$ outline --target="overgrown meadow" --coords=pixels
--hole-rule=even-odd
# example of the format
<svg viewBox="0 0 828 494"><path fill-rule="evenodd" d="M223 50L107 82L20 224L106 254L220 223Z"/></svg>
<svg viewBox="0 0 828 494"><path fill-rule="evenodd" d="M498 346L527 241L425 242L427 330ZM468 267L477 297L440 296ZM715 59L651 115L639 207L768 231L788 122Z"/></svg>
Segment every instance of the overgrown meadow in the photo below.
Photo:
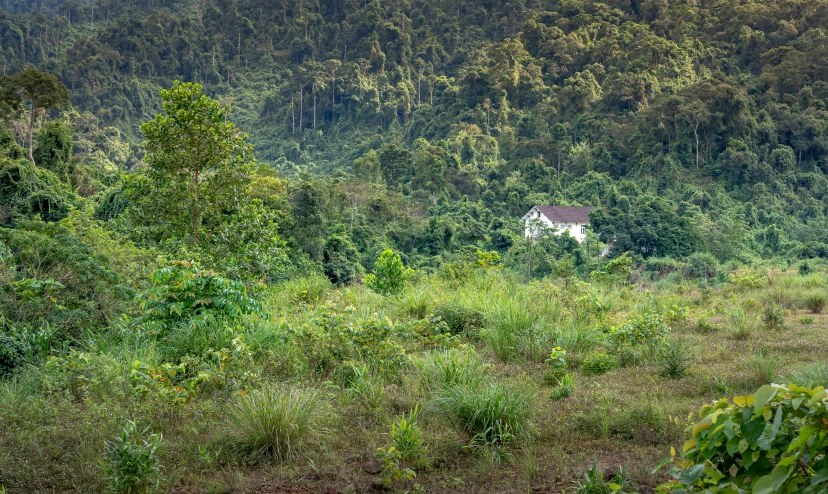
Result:
<svg viewBox="0 0 828 494"><path fill-rule="evenodd" d="M6 492L500 492L649 492L690 471L677 457L694 454L684 441L699 433L700 406L749 394L769 383L794 384L810 389L828 382L826 358L828 283L825 272L815 267L718 271L708 279L689 276L685 265L654 262L634 267L624 255L597 268L589 277L566 276L528 281L500 266L497 257L480 252L477 261L448 263L431 273L406 269L394 253L387 250L361 284L337 289L322 275L310 275L274 285L245 286L188 262L165 262L153 273L136 272L135 298L120 315L114 309L102 331L43 324L3 342L0 364L0 481ZM23 286L4 302L23 317L70 309L56 306L61 287ZM79 310L108 310L106 297ZM674 466L652 472L672 452ZM4 257L4 277L12 267L10 258Z"/></svg>

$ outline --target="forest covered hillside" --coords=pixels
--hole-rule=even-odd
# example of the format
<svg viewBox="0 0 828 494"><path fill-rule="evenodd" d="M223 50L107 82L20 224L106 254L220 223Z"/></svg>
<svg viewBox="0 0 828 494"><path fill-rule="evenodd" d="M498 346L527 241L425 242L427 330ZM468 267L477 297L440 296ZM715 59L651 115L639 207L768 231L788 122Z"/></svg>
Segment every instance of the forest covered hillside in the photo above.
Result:
<svg viewBox="0 0 828 494"><path fill-rule="evenodd" d="M828 0L480 0L0 0L0 457L0 494L73 492L158 493L546 492L584 494L828 492L828 314ZM536 205L573 227L560 232L521 218Z"/></svg>
<svg viewBox="0 0 828 494"><path fill-rule="evenodd" d="M144 155L139 125L160 110L158 91L177 79L201 83L207 94L234 108L230 118L249 135L259 163L271 166L289 200L277 206L281 236L315 261L323 261L324 241L344 228L359 251L374 259L368 237L401 250L417 265L436 265L431 256L478 247L506 252L519 231L515 220L534 204L603 206L608 216L596 222L603 241L619 236L617 252L630 251L638 257L685 257L694 252L709 252L721 261L759 257L808 258L828 255L826 109L828 86L825 63L828 4L818 0L759 2L717 1L684 2L504 1L274 1L40 0L36 2L2 0L0 62L9 75L31 64L56 76L69 89L71 109L51 110L51 117L64 123L73 135L73 162L87 171L74 173L71 186L80 194L111 202L122 183L114 174L134 169ZM12 124L21 145L24 126ZM298 224L310 218L319 225L307 229Z"/></svg>

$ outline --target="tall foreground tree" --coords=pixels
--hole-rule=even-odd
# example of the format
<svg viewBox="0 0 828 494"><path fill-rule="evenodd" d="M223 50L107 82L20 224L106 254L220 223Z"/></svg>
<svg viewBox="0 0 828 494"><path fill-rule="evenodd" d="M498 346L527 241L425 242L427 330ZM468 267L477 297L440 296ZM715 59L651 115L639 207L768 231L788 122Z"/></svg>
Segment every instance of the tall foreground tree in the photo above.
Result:
<svg viewBox="0 0 828 494"><path fill-rule="evenodd" d="M146 205L158 220L164 221L182 237L189 237L192 245L198 245L202 225L217 223L222 212L236 209L238 201L244 197L254 165L251 145L247 143L247 134L239 131L232 122L225 120L232 108L204 95L201 85L176 81L170 89L160 91L163 102L163 112L141 126L147 152L144 160L150 165L147 172L151 185L148 191Z"/></svg>
<svg viewBox="0 0 828 494"><path fill-rule="evenodd" d="M35 163L33 152L33 131L40 111L47 111L52 108L65 105L68 101L68 91L65 85L56 79L56 75L41 72L31 66L12 76L3 76L0 85L3 94L1 106L8 111L19 111L22 102L28 102L30 113L28 125L28 147L30 160Z"/></svg>

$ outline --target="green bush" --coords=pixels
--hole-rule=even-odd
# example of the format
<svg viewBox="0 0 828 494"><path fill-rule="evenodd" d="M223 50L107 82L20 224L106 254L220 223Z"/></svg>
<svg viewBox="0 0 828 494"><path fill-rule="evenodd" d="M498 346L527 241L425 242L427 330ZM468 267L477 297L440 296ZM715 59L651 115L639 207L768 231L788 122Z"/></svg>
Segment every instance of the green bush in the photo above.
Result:
<svg viewBox="0 0 828 494"><path fill-rule="evenodd" d="M615 350L619 350L626 346L635 347L640 346L654 349L660 345L664 337L669 332L669 328L665 323L663 315L651 313L647 313L632 317L622 324L611 329L608 335L608 340Z"/></svg>
<svg viewBox="0 0 828 494"><path fill-rule="evenodd" d="M693 356L691 345L686 340L671 340L664 343L658 350L658 356L660 368L660 376L672 379L681 379L690 367Z"/></svg>
<svg viewBox="0 0 828 494"><path fill-rule="evenodd" d="M659 487L664 492L752 492L756 494L785 492L824 493L828 487L828 463L824 454L828 449L828 436L825 432L825 425L828 421L828 395L822 386L810 389L793 385L763 385L754 395L734 397L732 402L723 399L701 408L699 421L687 430L690 436L682 449L682 458L672 458L672 481Z"/></svg>
<svg viewBox="0 0 828 494"><path fill-rule="evenodd" d="M769 330L778 330L784 328L784 319L785 311L780 306L774 305L769 305L763 308L761 317L764 327Z"/></svg>
<svg viewBox="0 0 828 494"><path fill-rule="evenodd" d="M586 375L598 375L603 374L619 367L620 365L619 359L615 356L602 352L589 354L583 361L580 368L581 372Z"/></svg>
<svg viewBox="0 0 828 494"><path fill-rule="evenodd" d="M174 261L171 266L155 271L151 276L152 287L138 296L140 307L145 313L144 320L151 323L158 323L165 327L172 323L190 320L210 320L218 316L235 319L247 314L262 312L262 307L260 303L248 295L246 286L242 283L224 278L212 271L202 270L192 263L185 261Z"/></svg>
<svg viewBox="0 0 828 494"><path fill-rule="evenodd" d="M688 256L686 263L686 269L687 273L690 277L703 279L705 283L711 278L715 277L718 271L718 262L714 256L708 253L698 252Z"/></svg>
<svg viewBox="0 0 828 494"><path fill-rule="evenodd" d="M574 391L575 385L575 378L574 374L568 373L557 379L556 386L550 393L550 399L557 400L566 398Z"/></svg>
<svg viewBox="0 0 828 494"><path fill-rule="evenodd" d="M321 432L327 412L327 404L316 391L309 389L287 389L272 384L240 396L237 402L229 407L228 414L229 426L239 443L260 452L272 454L280 458L288 458L294 456Z"/></svg>
<svg viewBox="0 0 828 494"><path fill-rule="evenodd" d="M417 423L419 407L415 407L406 417L398 417L392 425L390 436L394 446L377 449L377 455L382 466L381 475L377 482L386 487L391 487L395 482L411 480L415 475L414 469L424 467L428 464L428 448L423 439L421 430Z"/></svg>
<svg viewBox="0 0 828 494"><path fill-rule="evenodd" d="M22 365L24 361L25 351L25 345L18 339L11 336L0 333L0 378L10 373L16 368Z"/></svg>
<svg viewBox="0 0 828 494"><path fill-rule="evenodd" d="M461 429L472 436L472 444L498 447L505 444L523 441L531 435L532 427L532 412L531 407L534 400L534 394L531 390L502 383L488 383L451 386L441 390L434 399L432 403L433 408L444 415Z"/></svg>
<svg viewBox="0 0 828 494"><path fill-rule="evenodd" d="M119 437L111 441L106 441L106 459L102 464L104 472L104 479L108 484L110 492L114 493L149 494L157 491L162 480L161 469L159 463L158 449L162 439L162 434L149 434L145 440L141 438L147 434L148 428L138 433L135 422L129 421L123 428Z"/></svg>
<svg viewBox="0 0 828 494"><path fill-rule="evenodd" d="M483 326L484 322L484 314L480 311L455 302L443 303L435 309L434 315L441 318L447 324L451 334L456 335L470 333L477 330Z"/></svg>
<svg viewBox="0 0 828 494"><path fill-rule="evenodd" d="M399 254L394 252L390 249L385 249L379 256L374 265L373 273L366 275L363 280L366 286L378 293L384 295L392 295L401 292L405 286L406 282L412 273L411 269L405 267L400 258Z"/></svg>

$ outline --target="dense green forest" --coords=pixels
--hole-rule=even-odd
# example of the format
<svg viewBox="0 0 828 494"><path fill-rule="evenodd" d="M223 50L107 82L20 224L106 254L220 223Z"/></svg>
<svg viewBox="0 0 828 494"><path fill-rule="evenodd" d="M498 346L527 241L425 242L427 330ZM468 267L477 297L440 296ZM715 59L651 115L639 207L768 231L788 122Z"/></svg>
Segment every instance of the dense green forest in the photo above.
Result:
<svg viewBox="0 0 828 494"><path fill-rule="evenodd" d="M722 261L761 257L804 258L828 256L825 199L828 190L824 116L828 88L822 64L826 5L818 1L758 3L704 2L694 4L567 2L276 2L192 0L188 1L3 1L0 60L9 75L31 64L56 76L69 90L71 106L50 111L50 121L65 124L73 138L72 156L62 173L67 190L45 194L63 212L83 198L94 198L98 219L112 220L125 205L117 201L124 184L116 174L140 168L144 152L139 125L160 110L159 91L177 79L203 84L207 94L234 108L230 117L250 138L268 186L280 193L258 192L278 222L280 236L315 262L324 261L324 244L334 236L353 244L368 263L386 246L403 251L413 265L437 267L438 258L479 248L506 253L518 240L516 220L534 204L601 205L607 213L596 233L619 237L616 252L631 251L636 257L684 257L694 252L709 252ZM26 215L25 206L10 205L25 191L4 193L4 223ZM24 125L11 122L21 144Z"/></svg>
<svg viewBox="0 0 828 494"><path fill-rule="evenodd" d="M824 492L828 481L828 362L825 355L828 297L828 3L824 0L480 0L0 0L0 433L0 492L578 492ZM594 206L585 242L547 231L526 239L520 219L533 205Z"/></svg>

